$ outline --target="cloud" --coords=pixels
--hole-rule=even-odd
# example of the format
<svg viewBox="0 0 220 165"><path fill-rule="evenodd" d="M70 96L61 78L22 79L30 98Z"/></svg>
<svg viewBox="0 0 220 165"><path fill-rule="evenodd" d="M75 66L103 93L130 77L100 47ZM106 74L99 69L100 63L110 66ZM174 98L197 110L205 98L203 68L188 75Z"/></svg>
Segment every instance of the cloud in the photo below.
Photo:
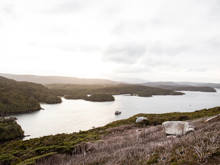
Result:
<svg viewBox="0 0 220 165"><path fill-rule="evenodd" d="M132 0L55 0L18 0L0 0L0 43L1 47L0 51L2 63L0 69L2 72L48 74L61 73L70 76L88 76L114 78L116 74L124 79L147 79L152 81L156 81L161 79L187 81L220 81L219 52L220 54L220 4L219 0L141 0L136 1ZM14 62L9 68L7 64L11 63L11 59L19 59L19 62ZM42 62L44 58L44 65L39 69L37 64ZM204 79L202 74L207 74ZM26 66L36 66L30 68ZM48 70L48 64L51 64Z"/></svg>
<svg viewBox="0 0 220 165"><path fill-rule="evenodd" d="M48 9L44 9L43 12L48 13L52 13L56 14L58 13L62 14L67 13L77 12L85 6L88 2L87 0L63 0L64 1L58 1L58 3L52 7ZM82 1L83 1L85 2L83 3Z"/></svg>
<svg viewBox="0 0 220 165"><path fill-rule="evenodd" d="M104 55L103 60L107 62L112 62L120 64L132 64L136 63L139 59L140 58L145 54L146 50L145 46L143 45L138 45L134 43L132 44L126 44L121 46L119 45L114 45L109 47L104 53Z"/></svg>

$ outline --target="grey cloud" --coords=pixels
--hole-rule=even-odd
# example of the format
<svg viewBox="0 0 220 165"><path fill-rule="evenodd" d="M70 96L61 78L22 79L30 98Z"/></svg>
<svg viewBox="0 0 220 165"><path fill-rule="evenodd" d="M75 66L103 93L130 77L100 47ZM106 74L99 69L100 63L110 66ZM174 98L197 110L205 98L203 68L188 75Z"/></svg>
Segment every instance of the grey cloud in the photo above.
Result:
<svg viewBox="0 0 220 165"><path fill-rule="evenodd" d="M122 64L133 64L137 62L139 58L140 58L145 54L146 50L145 46L144 45L140 45L130 44L129 45L119 46L112 46L107 49L104 53L104 55L103 60L109 62L109 61L112 62Z"/></svg>

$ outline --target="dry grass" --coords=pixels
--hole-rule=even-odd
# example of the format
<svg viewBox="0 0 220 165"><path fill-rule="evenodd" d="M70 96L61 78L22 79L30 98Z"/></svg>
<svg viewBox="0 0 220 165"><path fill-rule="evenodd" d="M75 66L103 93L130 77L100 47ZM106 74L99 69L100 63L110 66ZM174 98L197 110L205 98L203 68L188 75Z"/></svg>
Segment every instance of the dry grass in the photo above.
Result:
<svg viewBox="0 0 220 165"><path fill-rule="evenodd" d="M98 141L93 143L84 143L77 146L72 155L57 155L37 163L40 165L52 165L56 164L65 165L144 165L155 164L162 165L166 164L177 165L193 164L191 165L202 164L207 164L212 161L211 165L219 165L220 163L219 159L220 137L220 122L209 123L205 123L200 120L192 122L197 127L196 131L187 135L180 137L181 138L166 137L162 126L154 126L143 128L137 128L132 125L122 126L113 129L109 129L109 134ZM216 159L214 162L211 160Z"/></svg>

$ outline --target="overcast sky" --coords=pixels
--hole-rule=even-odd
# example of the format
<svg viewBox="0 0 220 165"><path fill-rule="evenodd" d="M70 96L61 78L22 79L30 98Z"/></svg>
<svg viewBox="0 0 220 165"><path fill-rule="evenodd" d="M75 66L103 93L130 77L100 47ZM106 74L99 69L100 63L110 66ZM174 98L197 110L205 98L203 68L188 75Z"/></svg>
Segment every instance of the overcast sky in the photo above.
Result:
<svg viewBox="0 0 220 165"><path fill-rule="evenodd" d="M116 80L143 81L175 81L220 82L220 0L0 0L0 73L7 73L47 75L58 75L80 77L106 78Z"/></svg>

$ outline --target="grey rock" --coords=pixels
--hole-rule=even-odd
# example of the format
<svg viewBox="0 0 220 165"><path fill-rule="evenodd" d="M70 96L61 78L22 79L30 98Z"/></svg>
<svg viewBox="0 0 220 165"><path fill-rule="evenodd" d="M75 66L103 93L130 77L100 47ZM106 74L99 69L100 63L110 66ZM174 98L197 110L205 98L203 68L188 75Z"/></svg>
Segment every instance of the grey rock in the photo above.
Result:
<svg viewBox="0 0 220 165"><path fill-rule="evenodd" d="M195 130L193 126L192 125L191 126L189 122L181 121L165 121L167 122L163 122L162 125L164 128L167 135L171 135L178 136L184 135Z"/></svg>
<svg viewBox="0 0 220 165"><path fill-rule="evenodd" d="M136 123L142 123L148 121L148 118L146 117L137 117L136 119Z"/></svg>

